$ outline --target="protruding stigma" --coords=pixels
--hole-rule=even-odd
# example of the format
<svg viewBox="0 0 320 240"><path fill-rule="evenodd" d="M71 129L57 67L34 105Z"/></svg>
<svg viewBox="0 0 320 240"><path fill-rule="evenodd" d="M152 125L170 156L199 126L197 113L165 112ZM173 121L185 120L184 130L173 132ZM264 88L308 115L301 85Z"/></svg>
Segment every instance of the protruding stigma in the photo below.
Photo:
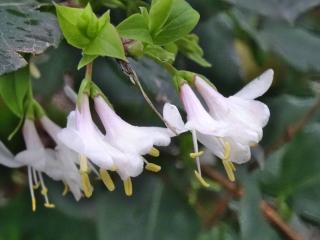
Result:
<svg viewBox="0 0 320 240"><path fill-rule="evenodd" d="M115 190L115 186L113 181L110 175L107 170L103 169L100 169L100 175L101 179L106 187L109 191L113 191Z"/></svg>
<svg viewBox="0 0 320 240"><path fill-rule="evenodd" d="M130 176L129 178L123 181L124 185L125 194L128 196L132 196L133 192L132 182Z"/></svg>
<svg viewBox="0 0 320 240"><path fill-rule="evenodd" d="M28 181L31 198L32 204L32 211L35 212L36 210L36 200L34 192L33 183L32 177L33 171L32 173L33 169L29 166L28 167Z"/></svg>
<svg viewBox="0 0 320 240"><path fill-rule="evenodd" d="M44 206L47 208L55 208L55 205L49 202L48 194L48 190L45 184L43 179L42 174L41 172L37 172L39 173L39 177L41 186L41 194L44 196L45 200Z"/></svg>
<svg viewBox="0 0 320 240"><path fill-rule="evenodd" d="M160 153L160 152L157 148L153 147L152 147L148 154L154 157L159 157Z"/></svg>
<svg viewBox="0 0 320 240"><path fill-rule="evenodd" d="M36 201L35 197L32 197L32 211L35 212L36 210Z"/></svg>
<svg viewBox="0 0 320 240"><path fill-rule="evenodd" d="M230 181L234 182L235 181L235 177L234 173L236 170L235 166L234 165L231 161L231 147L229 143L227 142L225 142L224 145L224 159L222 161L228 177Z"/></svg>

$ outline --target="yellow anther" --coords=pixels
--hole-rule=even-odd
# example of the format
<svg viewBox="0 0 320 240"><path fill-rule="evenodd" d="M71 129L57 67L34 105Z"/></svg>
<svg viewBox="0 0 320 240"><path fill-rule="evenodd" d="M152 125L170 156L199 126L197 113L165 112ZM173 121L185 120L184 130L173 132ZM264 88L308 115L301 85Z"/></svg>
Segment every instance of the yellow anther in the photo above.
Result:
<svg viewBox="0 0 320 240"><path fill-rule="evenodd" d="M88 174L83 172L80 172L82 185L83 187L84 194L86 198L90 198L91 197L93 192L93 188L90 182L90 180Z"/></svg>
<svg viewBox="0 0 320 240"><path fill-rule="evenodd" d="M113 181L110 175L107 170L101 169L100 170L100 176L104 184L109 191L113 191L115 190L115 186Z"/></svg>
<svg viewBox="0 0 320 240"><path fill-rule="evenodd" d="M231 161L229 160L222 160L224 167L226 171L228 177L230 181L234 182L235 180L235 176L234 174L235 168Z"/></svg>
<svg viewBox="0 0 320 240"><path fill-rule="evenodd" d="M145 164L145 169L152 172L159 172L161 170L161 166L160 166L156 164L147 162L146 166Z"/></svg>
<svg viewBox="0 0 320 240"><path fill-rule="evenodd" d="M230 160L231 150L231 146L229 142L225 142L224 145L224 159L226 160Z"/></svg>
<svg viewBox="0 0 320 240"><path fill-rule="evenodd" d="M69 188L68 184L64 182L64 189L62 193L62 196L66 196L70 189Z"/></svg>
<svg viewBox="0 0 320 240"><path fill-rule="evenodd" d="M35 212L36 210L36 199L34 198L32 198L32 211Z"/></svg>
<svg viewBox="0 0 320 240"><path fill-rule="evenodd" d="M229 142L225 142L224 145L224 159L222 161L228 177L231 182L235 181L235 177L234 173L236 170L235 166L233 164L230 159L231 155L231 146Z"/></svg>
<svg viewBox="0 0 320 240"><path fill-rule="evenodd" d="M202 156L204 152L202 151L198 151L200 152L196 152L190 153L190 157L193 159L194 159L201 156L201 154Z"/></svg>
<svg viewBox="0 0 320 240"><path fill-rule="evenodd" d="M148 154L154 157L159 157L160 153L160 151L154 147L152 147Z"/></svg>
<svg viewBox="0 0 320 240"><path fill-rule="evenodd" d="M132 196L133 191L131 178L130 177L124 181L124 186L125 194L128 196Z"/></svg>
<svg viewBox="0 0 320 240"><path fill-rule="evenodd" d="M46 196L48 192L48 189L44 187L43 187L41 191L41 194L44 196Z"/></svg>
<svg viewBox="0 0 320 240"><path fill-rule="evenodd" d="M88 173L88 165L87 158L84 156L80 156L80 172L87 173Z"/></svg>
<svg viewBox="0 0 320 240"><path fill-rule="evenodd" d="M47 208L55 208L55 205L50 203L46 203L43 205Z"/></svg>
<svg viewBox="0 0 320 240"><path fill-rule="evenodd" d="M40 183L39 182L34 185L31 187L35 190L38 189L40 187Z"/></svg>
<svg viewBox="0 0 320 240"><path fill-rule="evenodd" d="M209 187L210 186L203 178L199 173L199 172L195 170L194 172L196 177L199 181L204 187Z"/></svg>
<svg viewBox="0 0 320 240"><path fill-rule="evenodd" d="M111 167L113 168L109 169L112 171L117 171L117 167L115 165Z"/></svg>

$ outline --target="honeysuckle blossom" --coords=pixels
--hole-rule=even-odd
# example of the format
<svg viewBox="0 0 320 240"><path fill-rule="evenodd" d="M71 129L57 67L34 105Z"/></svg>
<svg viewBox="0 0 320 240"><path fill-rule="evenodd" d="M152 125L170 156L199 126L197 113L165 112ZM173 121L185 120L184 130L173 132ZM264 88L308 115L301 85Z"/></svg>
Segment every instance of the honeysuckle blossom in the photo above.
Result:
<svg viewBox="0 0 320 240"><path fill-rule="evenodd" d="M159 156L159 151L153 146L167 146L171 141L168 129L159 127L142 127L134 126L126 122L118 116L115 112L105 100L103 97L98 95L99 96L94 97L95 108L106 131L105 140L123 153L131 156L127 162L125 163L116 164L118 173L124 181L131 181L130 178L136 176L141 173L144 162L146 163L146 169L152 171L156 172L160 170L160 166L150 163L142 157L142 155L149 154L155 156ZM133 170L134 174L130 174ZM127 175L123 173L127 171Z"/></svg>
<svg viewBox="0 0 320 240"><path fill-rule="evenodd" d="M27 166L28 170L28 178L29 186L32 202L32 210L35 211L36 207L36 201L34 193L34 188L36 188L40 185L42 190L41 192L45 199L45 203L44 206L48 208L53 208L54 205L50 203L48 198L47 191L48 191L43 180L42 173L47 171L46 163L53 161L55 161L54 156L54 152L44 148L37 131L33 120L26 119L23 126L23 135L26 147L26 150L19 153L15 156L14 160L25 166Z"/></svg>
<svg viewBox="0 0 320 240"><path fill-rule="evenodd" d="M140 155L144 155L155 151L152 146L166 146L170 144L170 139L169 132L167 128L155 127L144 127L134 126L121 119L109 105L101 96L94 97L95 108L106 131L105 137L107 141L119 149L124 152L135 153Z"/></svg>
<svg viewBox="0 0 320 240"><path fill-rule="evenodd" d="M107 170L117 171L124 183L127 196L132 194L132 185L130 177L138 176L143 171L143 159L139 154L128 152L123 152L108 142L105 137L95 125L92 119L89 104L89 99L87 95L84 95L81 102L80 106L77 107L75 111L71 112L68 117L67 127L61 130L58 135L58 139L68 147L77 152L81 155L80 160L80 169L83 181L85 196L90 197L93 189L89 181L88 174L87 159L89 159L100 168L100 175L107 188L112 192L115 188L111 178Z"/></svg>
<svg viewBox="0 0 320 240"><path fill-rule="evenodd" d="M223 96L214 88L204 80L197 76L194 82L197 89L205 101L209 110L209 114L204 108L199 100L193 92L189 85L183 84L180 88L181 99L187 114L188 122L184 124L179 112L175 106L167 104L164 109L164 118L181 133L188 130L192 131L195 153L190 155L197 160L199 179L202 181L200 169L199 156L197 141L199 141L210 150L213 154L222 159L224 165L227 173L230 180L235 181L234 172L235 168L232 162L239 163L243 163L251 159L250 146L257 144L262 139L262 128L267 124L270 114L268 107L264 104L253 99L264 94L271 85L273 76L273 70L268 70L259 77L251 82L236 94L227 98Z"/></svg>
<svg viewBox="0 0 320 240"><path fill-rule="evenodd" d="M82 195L81 190L83 190L81 183L81 180L77 165L80 164L80 155L75 152L59 141L57 134L61 131L61 127L56 124L47 117L43 116L40 120L43 127L50 136L56 143L55 152L56 160L55 162L51 161L45 166L51 170L50 176L55 180L62 180L65 185L65 189L64 194L66 194L69 188L72 193L77 201L81 198ZM51 165L53 167L48 167ZM96 169L90 168L94 170Z"/></svg>

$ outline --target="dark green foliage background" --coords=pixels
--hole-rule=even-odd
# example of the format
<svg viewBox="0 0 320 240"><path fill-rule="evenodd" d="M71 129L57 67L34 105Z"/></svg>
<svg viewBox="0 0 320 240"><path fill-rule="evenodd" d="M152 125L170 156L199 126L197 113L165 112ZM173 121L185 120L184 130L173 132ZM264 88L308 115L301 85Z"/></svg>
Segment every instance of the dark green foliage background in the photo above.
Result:
<svg viewBox="0 0 320 240"><path fill-rule="evenodd" d="M247 190L241 200L235 199L229 202L228 208L216 224L204 227L206 221L225 191L217 183L212 182L213 187L208 190L200 189L192 173L194 165L187 155L191 150L191 136L184 135L174 139L172 146L163 150L160 159L151 159L163 166L161 174L144 173L134 181L134 195L131 199L124 196L119 180L116 193L110 193L96 180L94 198L77 203L69 196L65 198L61 196L62 184L51 182L48 178L50 196L58 208L52 210L43 208L38 195L38 211L32 214L25 171L8 169L0 166L0 240L41 239L95 239L144 240L159 239L209 240L254 239L273 240L286 238L266 221L259 209L259 202L264 199L272 203L287 222L306 239L320 239L320 147L320 113L317 113L293 139L266 156L263 169L258 168L255 160L238 168L237 174L238 180ZM201 15L200 23L194 31L198 35L207 60L212 64L212 68L202 68L179 54L175 64L178 68L199 72L212 80L219 90L226 95L234 93L249 80L268 68L274 68L275 78L272 88L261 100L267 103L271 110L271 119L264 132L262 147L268 149L318 101L320 92L320 1L314 0L227 0L190 0L189 2ZM64 125L67 111L71 109L61 92L65 74L74 79L76 88L83 75L83 71L76 72L80 52L66 44L63 39L58 45L60 37L58 33L50 38L43 37L43 28L52 31L57 27L54 17L50 12L49 1L15 1L20 7L16 9L30 15L27 19L34 18L41 23L36 29L26 27L39 41L36 48L30 47L30 41L25 47L28 51L22 51L19 42L11 41L10 51L0 37L0 73L9 72L26 64L22 58L26 53L43 54L31 58L42 74L39 79L33 79L35 94L48 111L49 116ZM162 125L146 104L136 88L132 85L113 60L99 58L94 65L94 80L104 91L122 117L135 124ZM179 100L168 74L150 59L130 59L147 91L160 109L166 100L179 105ZM0 100L0 137L14 153L24 148L20 133L9 143L7 137L19 121ZM6 1L0 0L0 34L18 40L25 37L23 30L7 33L4 18L19 24L7 16ZM102 12L108 8L127 3L127 13L136 11L135 1L117 0L92 1L97 13ZM117 8L112 11L112 20L116 23L125 16L126 11ZM49 46L59 46L55 48L45 49ZM216 168L222 170L218 161ZM35 10L39 5L41 12Z"/></svg>

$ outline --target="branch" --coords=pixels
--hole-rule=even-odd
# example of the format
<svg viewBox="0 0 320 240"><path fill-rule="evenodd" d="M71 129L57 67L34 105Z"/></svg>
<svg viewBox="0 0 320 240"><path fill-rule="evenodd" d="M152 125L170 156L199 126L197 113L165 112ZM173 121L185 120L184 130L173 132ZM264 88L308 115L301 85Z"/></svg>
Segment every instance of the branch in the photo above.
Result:
<svg viewBox="0 0 320 240"><path fill-rule="evenodd" d="M268 155L278 149L286 143L292 140L297 133L311 120L312 120L315 115L320 108L320 97L319 97L315 104L304 114L304 116L295 123L288 127L283 133L271 146L266 149L266 155Z"/></svg>
<svg viewBox="0 0 320 240"><path fill-rule="evenodd" d="M276 210L272 207L266 201L262 200L260 204L261 211L263 212L264 216L284 234L286 235L288 239L293 240L303 240L303 238L283 220ZM241 198L244 194L244 188L241 187L234 183L229 181L226 177L216 170L209 166L203 166L202 168L204 173L211 179L220 183L220 185L230 192L235 198ZM216 213L214 213L212 218L216 221Z"/></svg>

